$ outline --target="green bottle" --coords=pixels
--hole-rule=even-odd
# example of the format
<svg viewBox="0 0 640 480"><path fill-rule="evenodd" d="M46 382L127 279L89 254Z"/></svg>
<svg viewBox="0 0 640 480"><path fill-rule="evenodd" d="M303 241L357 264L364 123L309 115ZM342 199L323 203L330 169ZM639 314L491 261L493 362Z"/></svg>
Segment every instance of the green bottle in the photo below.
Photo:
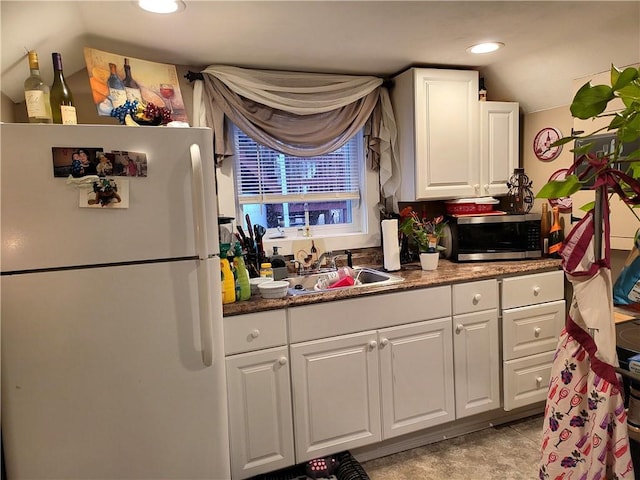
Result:
<svg viewBox="0 0 640 480"><path fill-rule="evenodd" d="M237 299L241 301L248 300L251 296L251 288L249 280L249 274L244 261L240 244L236 241L234 250L235 254L233 261L236 272L237 290Z"/></svg>

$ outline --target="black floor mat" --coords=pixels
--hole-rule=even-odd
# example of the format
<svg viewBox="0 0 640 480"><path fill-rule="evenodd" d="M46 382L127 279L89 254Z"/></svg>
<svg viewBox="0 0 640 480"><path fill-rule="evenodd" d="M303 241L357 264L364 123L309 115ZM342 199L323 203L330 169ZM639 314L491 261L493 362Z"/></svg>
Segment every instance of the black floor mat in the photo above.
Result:
<svg viewBox="0 0 640 480"><path fill-rule="evenodd" d="M369 480L368 476L358 461L347 451L332 455L338 460L340 464L335 475L338 480ZM308 480L305 471L305 464L301 464L281 470L258 476L252 478L252 480Z"/></svg>

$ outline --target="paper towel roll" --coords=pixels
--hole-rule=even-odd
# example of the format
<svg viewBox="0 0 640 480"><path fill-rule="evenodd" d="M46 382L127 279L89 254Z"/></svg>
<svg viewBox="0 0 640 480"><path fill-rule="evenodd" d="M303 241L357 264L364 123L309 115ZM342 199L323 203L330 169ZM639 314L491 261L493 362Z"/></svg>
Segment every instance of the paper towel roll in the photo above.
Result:
<svg viewBox="0 0 640 480"><path fill-rule="evenodd" d="M381 221L382 229L382 238L384 261L384 268L388 271L393 271L400 270L400 251L398 235L398 219L387 219Z"/></svg>

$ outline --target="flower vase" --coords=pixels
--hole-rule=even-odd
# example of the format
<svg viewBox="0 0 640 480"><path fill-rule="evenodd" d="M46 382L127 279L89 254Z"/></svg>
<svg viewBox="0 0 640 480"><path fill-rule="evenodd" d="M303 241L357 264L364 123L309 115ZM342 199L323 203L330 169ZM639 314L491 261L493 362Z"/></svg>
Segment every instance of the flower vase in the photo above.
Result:
<svg viewBox="0 0 640 480"><path fill-rule="evenodd" d="M433 270L437 269L438 265L439 256L440 256L439 252L428 253L424 252L420 254L420 261L422 270Z"/></svg>

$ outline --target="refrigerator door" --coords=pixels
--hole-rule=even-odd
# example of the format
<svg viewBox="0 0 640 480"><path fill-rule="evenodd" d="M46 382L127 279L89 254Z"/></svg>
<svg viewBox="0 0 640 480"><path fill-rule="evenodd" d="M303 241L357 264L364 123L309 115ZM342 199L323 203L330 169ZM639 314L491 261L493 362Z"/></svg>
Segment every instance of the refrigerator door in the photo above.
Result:
<svg viewBox="0 0 640 480"><path fill-rule="evenodd" d="M217 214L211 129L204 128L128 127L124 126L1 124L1 207L2 237L1 268L4 273L24 270L164 259L197 257L193 206L191 145L197 145L202 159L205 225L207 242L206 249L210 255L218 252ZM101 148L106 152L117 150L144 153L147 158L147 177L114 177L129 181L129 208L79 208L80 190L67 183L65 178L53 178L52 147L85 148Z"/></svg>
<svg viewBox="0 0 640 480"><path fill-rule="evenodd" d="M202 359L200 321L198 311L198 268L202 261L192 260L2 276L2 351L2 434L8 479L91 478L130 479L230 479L222 331L219 261L216 257L203 261L209 263L212 307L215 320L210 324L214 356L213 367L204 367Z"/></svg>

